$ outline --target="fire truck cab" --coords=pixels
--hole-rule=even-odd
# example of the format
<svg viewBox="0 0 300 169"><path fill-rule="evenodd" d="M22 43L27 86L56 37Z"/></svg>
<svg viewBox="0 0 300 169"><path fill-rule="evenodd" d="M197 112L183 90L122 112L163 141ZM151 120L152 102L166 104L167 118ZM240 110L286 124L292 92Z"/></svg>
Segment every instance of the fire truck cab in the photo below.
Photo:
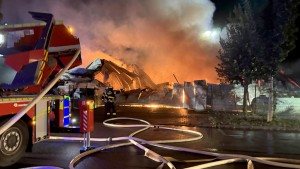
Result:
<svg viewBox="0 0 300 169"><path fill-rule="evenodd" d="M31 146L35 143L43 140L49 138L50 135L49 120L50 122L49 115L53 109L51 107L51 102L57 100L59 101L64 99L60 96L45 96L19 120L11 127L3 133L0 137L0 166L7 166L12 164L16 162L23 154L26 150L30 150ZM27 105L34 97L29 95L27 96L23 96L14 96L4 97L0 98L0 109L1 107L0 126L1 126L11 118L15 114Z"/></svg>

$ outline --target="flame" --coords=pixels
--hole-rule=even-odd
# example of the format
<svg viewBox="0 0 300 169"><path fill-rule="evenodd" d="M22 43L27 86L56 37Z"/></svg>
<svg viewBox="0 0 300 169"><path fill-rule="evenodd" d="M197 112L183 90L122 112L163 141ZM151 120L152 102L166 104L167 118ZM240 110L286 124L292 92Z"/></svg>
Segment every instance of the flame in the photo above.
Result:
<svg viewBox="0 0 300 169"><path fill-rule="evenodd" d="M74 28L69 26L67 27L69 32L72 34L74 33Z"/></svg>
<svg viewBox="0 0 300 169"><path fill-rule="evenodd" d="M168 105L156 104L123 104L125 105L121 105L119 106L130 107L138 107L153 108L171 108L180 109L183 107L172 106Z"/></svg>
<svg viewBox="0 0 300 169"><path fill-rule="evenodd" d="M153 61L146 62L139 65L150 77L156 84L166 82L174 82L175 80L172 72L178 72L174 74L178 77L179 82L188 81L192 81L197 80L204 79L208 82L213 83L219 83L216 79L217 76L213 66L205 65L207 66L201 66L206 71L202 71L201 70L202 74L197 70L193 68L199 66L198 63L190 62L192 63L185 63L175 59L169 64L164 63L160 64ZM82 57L83 62L82 67L86 67L88 65L97 58L99 58L111 61L121 67L127 69L128 65L121 60L100 51L95 51L91 49L85 45L82 45L82 52L84 57ZM166 71L164 70L173 70L171 71ZM211 78L207 78L207 76L210 77Z"/></svg>

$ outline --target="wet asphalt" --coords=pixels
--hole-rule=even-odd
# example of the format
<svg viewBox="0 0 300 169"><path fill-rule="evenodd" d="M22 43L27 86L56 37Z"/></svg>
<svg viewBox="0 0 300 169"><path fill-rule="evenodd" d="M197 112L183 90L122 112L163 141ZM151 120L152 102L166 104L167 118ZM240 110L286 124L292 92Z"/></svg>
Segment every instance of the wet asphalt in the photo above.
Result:
<svg viewBox="0 0 300 169"><path fill-rule="evenodd" d="M181 109L165 108L149 108L117 107L118 117L129 117L142 119L156 125L164 125L177 128L188 129L201 132L204 137L200 140L183 143L172 143L171 145L193 149L219 153L244 154L259 157L265 156L270 157L276 157L300 159L300 133L296 132L273 131L259 130L237 130L196 127L198 123L207 120L208 114ZM103 151L95 153L82 159L76 165L76 169L146 169L156 168L161 164L153 161L144 156L144 151L132 145ZM69 168L70 161L78 154L83 145L82 141L49 140L37 143L33 147L33 151L27 154L15 165L8 168L27 168L41 166L53 166L63 168ZM91 135L92 138L103 138L127 136L138 129L136 128L112 128L104 126L102 123L105 119L103 107L95 109L95 128ZM191 137L191 135L179 132L160 129L151 129L137 135L137 137L147 140L182 139ZM213 159L214 157L163 149L151 146L146 146L150 149L164 156L171 157L181 160ZM224 166L212 167L212 169L226 168L224 169L247 168L247 165L244 161L239 163L231 164ZM61 132L52 132L52 136L63 136L82 137L82 133L77 133L69 132L65 133ZM174 162L175 168L183 168L196 165L201 163L196 163ZM116 143L107 141L105 142L91 142L92 146L99 147ZM255 168L270 169L279 167L268 166L256 163L254 163ZM165 166L162 168L169 168Z"/></svg>

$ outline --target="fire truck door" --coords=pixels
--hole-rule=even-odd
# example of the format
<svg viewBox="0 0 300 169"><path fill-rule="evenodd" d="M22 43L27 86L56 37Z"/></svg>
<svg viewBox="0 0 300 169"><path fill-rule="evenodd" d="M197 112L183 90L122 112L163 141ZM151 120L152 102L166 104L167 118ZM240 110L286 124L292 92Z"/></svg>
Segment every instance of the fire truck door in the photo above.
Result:
<svg viewBox="0 0 300 169"><path fill-rule="evenodd" d="M35 117L36 121L35 132L35 137L36 141L39 141L43 139L47 138L48 134L48 119L47 100L40 100L36 105Z"/></svg>

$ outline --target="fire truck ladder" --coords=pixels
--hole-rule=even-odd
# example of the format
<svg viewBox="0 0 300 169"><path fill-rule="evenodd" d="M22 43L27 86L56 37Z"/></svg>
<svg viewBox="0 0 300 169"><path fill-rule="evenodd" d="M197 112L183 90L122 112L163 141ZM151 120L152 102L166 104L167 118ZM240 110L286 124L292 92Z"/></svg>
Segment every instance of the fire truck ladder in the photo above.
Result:
<svg viewBox="0 0 300 169"><path fill-rule="evenodd" d="M4 133L6 130L12 126L25 114L39 101L43 98L43 97L56 83L60 78L71 66L72 65L79 55L81 51L79 48L78 50L70 61L56 76L41 92L41 93L34 98L28 105L23 108L8 121L2 126L0 126L0 135Z"/></svg>

